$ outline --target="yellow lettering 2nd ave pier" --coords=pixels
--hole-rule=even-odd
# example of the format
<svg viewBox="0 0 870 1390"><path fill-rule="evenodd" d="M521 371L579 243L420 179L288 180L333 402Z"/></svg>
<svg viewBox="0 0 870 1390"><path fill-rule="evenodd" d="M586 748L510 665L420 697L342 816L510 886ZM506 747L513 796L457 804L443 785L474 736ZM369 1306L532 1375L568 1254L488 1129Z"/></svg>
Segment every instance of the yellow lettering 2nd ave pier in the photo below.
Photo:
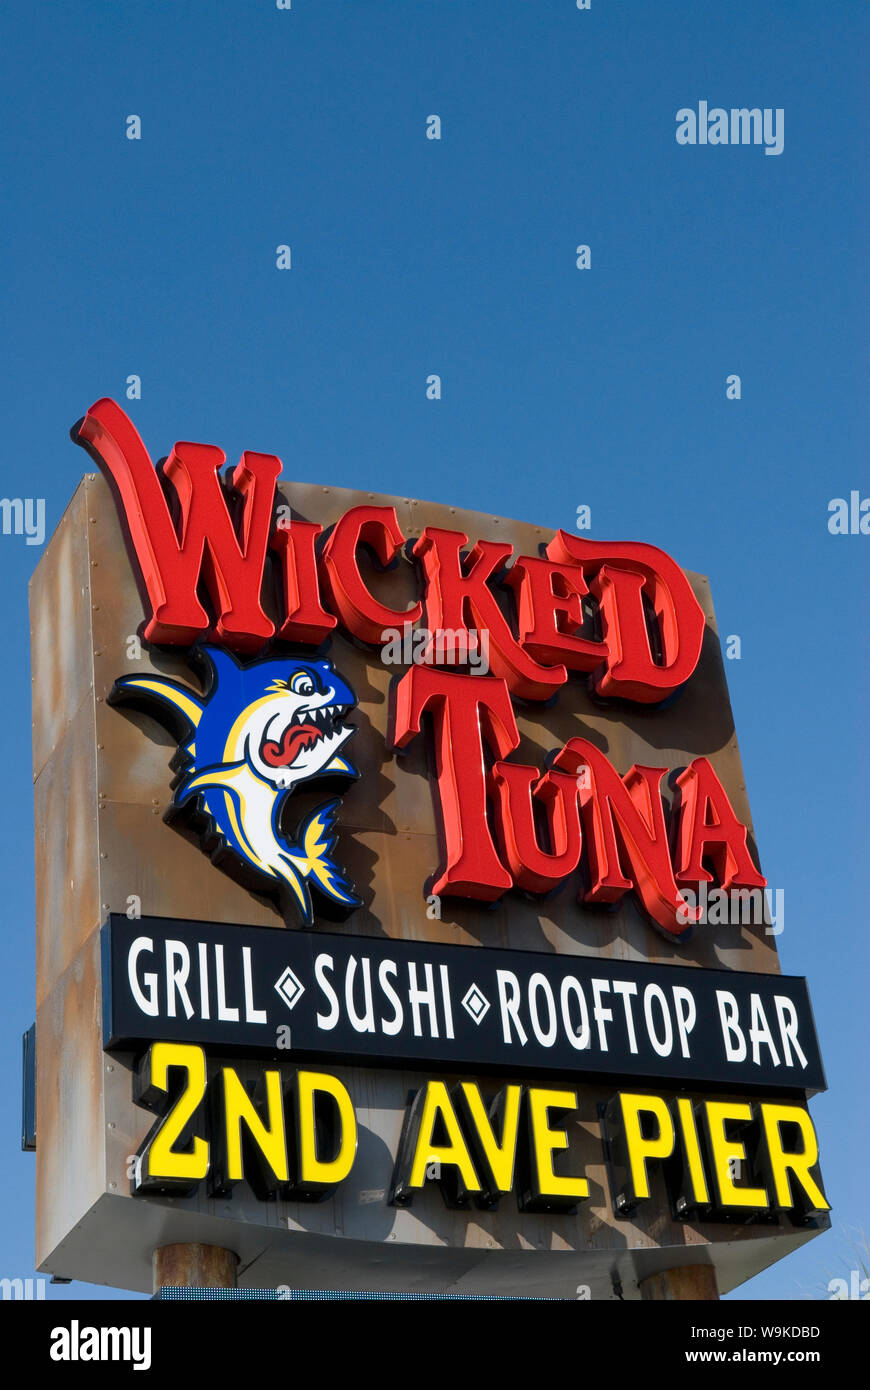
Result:
<svg viewBox="0 0 870 1390"><path fill-rule="evenodd" d="M153 1043L135 1077L135 1099L160 1115L135 1161L133 1191L188 1192L205 1182L211 1195L225 1196L246 1179L262 1199L280 1195L321 1201L351 1174L358 1143L357 1113L346 1085L329 1073L294 1067L262 1069L252 1088L232 1066L220 1066L209 1079L205 1050L195 1044ZM807 1108L783 1102L676 1098L619 1091L605 1108L604 1141L615 1211L622 1216L652 1197L653 1172L662 1171L676 1212L720 1220L772 1211L792 1212L800 1219L829 1210L818 1180L818 1144ZM449 1206L490 1206L512 1193L524 1211L568 1211L590 1196L587 1178L573 1168L565 1120L579 1109L576 1090L509 1083L486 1101L477 1082L428 1080L408 1105L388 1201L405 1206L435 1177ZM734 1177L744 1164L758 1181Z"/></svg>

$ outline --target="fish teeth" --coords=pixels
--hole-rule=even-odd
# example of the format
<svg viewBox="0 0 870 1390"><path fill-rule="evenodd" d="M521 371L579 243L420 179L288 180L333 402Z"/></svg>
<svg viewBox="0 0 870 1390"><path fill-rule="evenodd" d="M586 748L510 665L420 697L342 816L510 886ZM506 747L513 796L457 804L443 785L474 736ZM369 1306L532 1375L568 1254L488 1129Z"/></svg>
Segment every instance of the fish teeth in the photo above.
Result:
<svg viewBox="0 0 870 1390"><path fill-rule="evenodd" d="M332 704L298 710L291 717L291 724L301 724L307 722L324 725L328 728L341 721L349 708L348 705Z"/></svg>

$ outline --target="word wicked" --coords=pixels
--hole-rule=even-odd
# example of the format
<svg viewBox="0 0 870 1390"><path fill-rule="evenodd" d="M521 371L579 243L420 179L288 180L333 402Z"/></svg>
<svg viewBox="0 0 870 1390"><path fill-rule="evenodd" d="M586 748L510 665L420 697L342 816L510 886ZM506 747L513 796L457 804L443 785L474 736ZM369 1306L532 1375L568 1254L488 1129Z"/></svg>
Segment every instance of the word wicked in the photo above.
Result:
<svg viewBox="0 0 870 1390"><path fill-rule="evenodd" d="M158 474L132 422L115 402L103 398L87 412L74 437L92 453L113 484L126 521L151 610L144 637L158 644L187 646L204 637L239 653L257 653L272 639L317 646L339 625L353 638L380 649L395 632L422 622L429 632L464 633L473 651L477 632L487 633L490 667L516 697L548 701L573 671L588 674L597 695L657 704L681 687L696 670L706 619L681 568L663 550L641 543L603 543L559 531L542 556L518 556L503 575L514 549L509 543L480 539L471 546L465 533L427 525L412 548L422 574L422 596L408 609L396 610L379 601L370 590L360 558L365 551L384 569L400 556L406 543L393 506L363 505L347 510L325 536L320 525L293 518L289 525L275 522L276 483L283 466L278 456L245 451L226 488L218 474L226 456L217 446L178 442ZM274 623L261 604L268 557L278 572L283 618ZM510 624L496 595L500 589L512 594L517 617ZM210 617L201 599L204 589L214 611ZM594 603L595 622L589 622L588 603Z"/></svg>

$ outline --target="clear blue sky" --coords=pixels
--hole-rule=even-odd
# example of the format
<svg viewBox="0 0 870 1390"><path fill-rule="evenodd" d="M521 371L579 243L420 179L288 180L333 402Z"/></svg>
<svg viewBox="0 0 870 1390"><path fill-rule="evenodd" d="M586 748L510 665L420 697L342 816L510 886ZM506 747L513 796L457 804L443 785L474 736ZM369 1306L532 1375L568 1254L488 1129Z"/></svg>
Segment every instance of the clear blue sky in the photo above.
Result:
<svg viewBox="0 0 870 1390"><path fill-rule="evenodd" d="M180 437L220 444L234 462L244 447L280 453L290 477L422 497L571 529L579 503L591 505L594 537L649 540L710 577L721 632L742 637L742 657L727 668L763 870L787 896L782 968L809 978L831 1091L812 1103L836 1229L742 1289L747 1298L823 1296L830 1275L851 1267L848 1227L870 1229L867 1208L867 656L869 537L828 534L828 499L870 489L867 464L866 87L868 12L864 0L733 0L728 4L598 0L584 13L570 0L300 0L283 12L270 0L147 0L116 6L7 0L1 21L5 322L4 495L44 497L50 531L88 463L67 432L98 396L123 397L128 374L142 376L142 399L129 407L154 457ZM20 1034L33 1019L34 926L27 582L41 550L1 536L5 915L0 941L1 1276L33 1273L32 1157L18 1152ZM676 111L698 104L784 108L785 148L677 146ZM426 400L427 374L443 377L443 400ZM742 400L725 400L727 374L741 374ZM292 246L292 271L275 269L276 246ZM592 246L592 269L575 269L577 244ZM443 119L441 142L425 139L426 116ZM141 116L142 140L124 138L127 115Z"/></svg>

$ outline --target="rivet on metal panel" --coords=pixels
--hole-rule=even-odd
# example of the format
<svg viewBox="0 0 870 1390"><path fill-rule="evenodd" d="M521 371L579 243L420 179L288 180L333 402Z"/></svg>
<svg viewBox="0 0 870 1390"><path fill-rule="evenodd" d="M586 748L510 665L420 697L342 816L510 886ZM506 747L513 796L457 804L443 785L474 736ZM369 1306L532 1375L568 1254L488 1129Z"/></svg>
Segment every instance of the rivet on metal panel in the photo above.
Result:
<svg viewBox="0 0 870 1390"><path fill-rule="evenodd" d="M116 1190L116 1183L110 1180L109 1185L110 1190Z"/></svg>
<svg viewBox="0 0 870 1390"><path fill-rule="evenodd" d="M106 1068L107 1072L111 1073L115 1070L113 1064L109 1063Z"/></svg>
<svg viewBox="0 0 870 1390"><path fill-rule="evenodd" d="M94 559L94 560L91 561L91 566L93 567L97 567L98 565L98 561Z"/></svg>
<svg viewBox="0 0 870 1390"><path fill-rule="evenodd" d="M90 520L91 524L96 524L97 518L95 517L91 517Z"/></svg>
<svg viewBox="0 0 870 1390"><path fill-rule="evenodd" d="M114 1130L115 1128L115 1123L113 1122L108 1122L107 1126L109 1130Z"/></svg>

